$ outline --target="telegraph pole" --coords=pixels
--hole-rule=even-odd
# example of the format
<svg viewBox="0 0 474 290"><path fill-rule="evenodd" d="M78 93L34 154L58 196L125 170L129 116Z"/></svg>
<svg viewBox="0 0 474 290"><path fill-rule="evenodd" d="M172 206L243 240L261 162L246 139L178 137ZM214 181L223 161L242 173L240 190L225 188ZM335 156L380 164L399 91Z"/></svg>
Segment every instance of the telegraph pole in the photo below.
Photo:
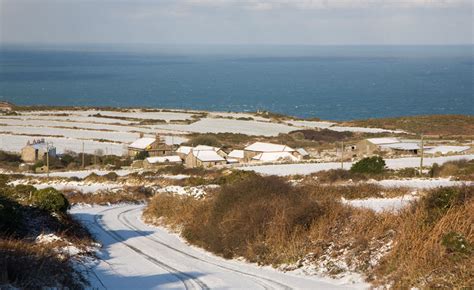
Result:
<svg viewBox="0 0 474 290"><path fill-rule="evenodd" d="M424 149L424 138L422 133L421 136L421 149L420 147L421 152L419 153L421 153L420 160L420 176L422 175L423 165Z"/></svg>
<svg viewBox="0 0 474 290"><path fill-rule="evenodd" d="M84 170L85 166L85 162L84 149L84 142L82 142L82 167Z"/></svg>
<svg viewBox="0 0 474 290"><path fill-rule="evenodd" d="M343 169L343 165L344 159L343 160L344 154L344 143L342 140L341 145L341 169Z"/></svg>
<svg viewBox="0 0 474 290"><path fill-rule="evenodd" d="M49 179L49 145L47 145L46 148L46 164L47 170L46 168L47 172L47 179Z"/></svg>

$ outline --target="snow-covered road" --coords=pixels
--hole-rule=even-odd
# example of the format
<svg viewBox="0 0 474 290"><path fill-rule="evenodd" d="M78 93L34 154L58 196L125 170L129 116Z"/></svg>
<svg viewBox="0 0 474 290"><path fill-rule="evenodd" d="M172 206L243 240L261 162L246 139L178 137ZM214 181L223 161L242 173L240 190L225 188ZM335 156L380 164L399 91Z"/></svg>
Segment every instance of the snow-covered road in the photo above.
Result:
<svg viewBox="0 0 474 290"><path fill-rule="evenodd" d="M250 289L328 289L369 288L366 283L353 283L348 280L336 280L312 276L293 275L277 271L269 267L259 267L253 264L234 260L226 260L187 244L177 236L160 227L153 227L145 224L140 220L143 205L121 205L105 207L75 207L71 211L74 217L84 223L103 246L99 254L100 260L92 267L91 280L92 286L101 289Z"/></svg>

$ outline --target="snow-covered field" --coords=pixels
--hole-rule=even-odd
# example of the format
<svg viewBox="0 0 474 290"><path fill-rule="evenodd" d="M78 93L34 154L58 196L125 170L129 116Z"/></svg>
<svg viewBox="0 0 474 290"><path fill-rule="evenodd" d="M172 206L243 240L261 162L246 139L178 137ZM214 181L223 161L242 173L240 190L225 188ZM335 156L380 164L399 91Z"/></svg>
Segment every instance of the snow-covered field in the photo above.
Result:
<svg viewBox="0 0 474 290"><path fill-rule="evenodd" d="M141 220L142 205L122 205L110 207L76 207L71 210L73 216L87 226L101 244L103 248L98 253L99 261L90 265L92 271L90 278L93 287L97 289L273 289L365 289L370 288L368 284L360 282L355 276L353 281L347 279L341 280L325 278L318 276L307 276L280 272L269 267L261 267L257 265L235 260L226 260L187 244L175 234L171 234L163 228L146 225Z"/></svg>
<svg viewBox="0 0 474 290"><path fill-rule="evenodd" d="M420 189L427 189L441 187L455 186L470 185L474 185L474 182L468 181L459 181L451 180L448 178L428 179L412 178L410 179L390 180L370 181L373 183L380 185L384 187L406 187Z"/></svg>
<svg viewBox="0 0 474 290"><path fill-rule="evenodd" d="M96 149L108 150L108 154L120 155L124 153L123 147L139 138L139 133L144 133L148 138L157 134L163 137L168 144L179 144L187 140L185 135L191 133L240 133L249 135L268 136L275 136L281 133L287 133L295 130L307 128L326 128L332 130L376 133L383 132L388 132L388 130L369 128L341 127L332 122L316 121L289 120L282 123L272 122L268 119L248 113L209 112L208 116L189 124L176 123L177 121L192 120L194 115L203 116L201 112L194 111L184 112L149 112L136 109L125 112L100 110L81 110L35 111L23 112L17 116L0 116L0 150L19 152L29 139L44 138L58 148L59 153L69 150L80 152L84 141L86 153L93 153ZM140 124L139 120L162 120L167 122L147 125ZM254 120L238 120L238 118L251 118ZM101 117L95 115L99 113Z"/></svg>
<svg viewBox="0 0 474 290"><path fill-rule="evenodd" d="M321 171L341 168L341 163L337 162L328 162L326 163L311 163L289 164L262 165L252 166L238 167L238 169L245 170L254 171L261 174L286 176L291 175L305 175ZM386 159L385 161L388 168L393 169L399 169L411 167L418 167L420 164L420 158L414 157L407 157L409 158ZM435 163L442 164L448 161L460 160L464 159L469 160L474 159L474 155L461 155L437 157L424 158L423 166L431 166ZM352 162L344 162L344 168L348 169L352 166Z"/></svg>
<svg viewBox="0 0 474 290"><path fill-rule="evenodd" d="M404 196L391 198L378 198L356 199L350 200L342 199L342 202L351 206L355 207L366 208L371 209L377 212L388 211L397 211L407 206L412 202L418 198L417 196L409 195Z"/></svg>

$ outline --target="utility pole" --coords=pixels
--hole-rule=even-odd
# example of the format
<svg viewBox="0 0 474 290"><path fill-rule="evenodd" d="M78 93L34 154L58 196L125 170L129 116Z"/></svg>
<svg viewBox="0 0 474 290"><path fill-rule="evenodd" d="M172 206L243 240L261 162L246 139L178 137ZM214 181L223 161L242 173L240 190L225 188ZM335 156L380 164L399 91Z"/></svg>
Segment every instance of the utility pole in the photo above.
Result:
<svg viewBox="0 0 474 290"><path fill-rule="evenodd" d="M344 157L344 143L342 140L341 145L341 169L343 169Z"/></svg>
<svg viewBox="0 0 474 290"><path fill-rule="evenodd" d="M84 170L85 166L85 162L84 149L84 142L82 142L82 167Z"/></svg>
<svg viewBox="0 0 474 290"><path fill-rule="evenodd" d="M420 176L422 175L423 165L424 149L424 138L422 133L421 136L421 149L420 147L421 152L419 153L421 153L420 160Z"/></svg>
<svg viewBox="0 0 474 290"><path fill-rule="evenodd" d="M46 148L46 164L47 170L46 168L47 172L47 179L49 179L49 148L50 150L49 145L47 145Z"/></svg>

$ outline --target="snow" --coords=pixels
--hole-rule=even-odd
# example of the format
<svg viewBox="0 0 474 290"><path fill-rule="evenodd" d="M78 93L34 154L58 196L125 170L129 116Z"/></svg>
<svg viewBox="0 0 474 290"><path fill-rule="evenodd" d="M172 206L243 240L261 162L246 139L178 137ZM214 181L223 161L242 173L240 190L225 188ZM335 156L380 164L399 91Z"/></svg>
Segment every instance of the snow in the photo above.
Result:
<svg viewBox="0 0 474 290"><path fill-rule="evenodd" d="M157 190L157 193L170 193L180 195L185 195L192 196L196 198L200 198L205 196L206 194L205 190L205 186L190 187L174 186L168 186Z"/></svg>
<svg viewBox="0 0 474 290"><path fill-rule="evenodd" d="M270 162L282 160L296 161L300 160L299 159L288 152L265 152L257 155L251 158L254 160L265 162Z"/></svg>
<svg viewBox="0 0 474 290"><path fill-rule="evenodd" d="M371 143L376 145L389 144L398 143L401 141L397 138L393 138L387 137L385 138L370 138L366 140L370 142Z"/></svg>
<svg viewBox="0 0 474 290"><path fill-rule="evenodd" d="M365 208L371 209L377 212L390 211L397 211L405 207L418 198L418 197L411 195L403 195L405 196L390 198L375 198L359 199L347 200L342 197L342 202L349 205L354 207Z"/></svg>
<svg viewBox="0 0 474 290"><path fill-rule="evenodd" d="M156 138L151 138L146 137L138 139L129 145L129 148L145 149L149 146L155 142L156 142Z"/></svg>
<svg viewBox="0 0 474 290"><path fill-rule="evenodd" d="M297 148L296 151L302 156L307 156L310 154L303 148Z"/></svg>
<svg viewBox="0 0 474 290"><path fill-rule="evenodd" d="M329 129L335 131L342 132L346 131L347 132L352 132L371 133L407 133L401 130L391 130L376 128L357 127L337 126L333 126L327 129Z"/></svg>
<svg viewBox="0 0 474 290"><path fill-rule="evenodd" d="M248 135L267 136L276 136L280 133L287 133L296 129L294 127L283 124L255 121L249 121L229 119L225 119L203 118L196 122L189 124L162 124L150 126L154 128L170 130L176 130L185 132L204 133L239 133Z"/></svg>
<svg viewBox="0 0 474 290"><path fill-rule="evenodd" d="M42 181L43 182L37 184L26 182L20 180L12 182L13 185L24 184L29 184L33 186L38 189L43 189L48 187L52 187L60 191L68 190L79 191L83 193L95 193L103 191L114 191L118 190L122 188L122 186L117 184L101 183L86 182L78 181L70 181L66 182L50 181L46 182Z"/></svg>
<svg viewBox="0 0 474 290"><path fill-rule="evenodd" d="M285 122L294 126L309 128L314 128L327 129L331 129L329 128L337 123L330 122L320 121L308 121L300 120L296 121L293 120Z"/></svg>
<svg viewBox="0 0 474 290"><path fill-rule="evenodd" d="M255 166L248 166L240 167L237 169L254 171L261 174L286 176L291 175L305 175L321 171L341 168L341 162L328 162L326 163L310 163L288 164L263 165ZM393 169L400 169L410 167L418 167L420 164L420 158L416 157L407 157L409 158L386 159L385 161L388 168ZM454 156L436 157L424 158L423 162L424 166L431 166L435 163L442 164L446 162L465 159L468 160L474 159L474 155L456 155ZM352 166L352 162L344 162L344 169L348 169Z"/></svg>
<svg viewBox="0 0 474 290"><path fill-rule="evenodd" d="M189 146L180 146L176 151L177 153L181 153L186 155L189 154L189 153L193 147Z"/></svg>
<svg viewBox="0 0 474 290"><path fill-rule="evenodd" d="M443 154L454 153L460 153L468 150L472 147L468 146L436 146L436 147L425 150L424 151L425 153L430 154L435 154L439 153Z"/></svg>
<svg viewBox="0 0 474 290"><path fill-rule="evenodd" d="M261 152L294 152L295 150L285 145L276 144L261 142L256 142L246 147L245 148L244 150L248 151Z"/></svg>
<svg viewBox="0 0 474 290"><path fill-rule="evenodd" d="M227 156L231 158L239 159L243 159L244 157L244 150L232 150Z"/></svg>
<svg viewBox="0 0 474 290"><path fill-rule="evenodd" d="M206 162L219 161L225 161L225 159L214 151L215 150L193 150L192 153L198 160Z"/></svg>
<svg viewBox="0 0 474 290"><path fill-rule="evenodd" d="M412 179L389 180L383 180L377 181L373 180L369 183L374 183L380 185L384 187L405 187L421 189L427 189L432 188L453 186L470 185L474 185L474 182L470 181L454 181L447 178L426 179L416 178L410 178Z"/></svg>
<svg viewBox="0 0 474 290"><path fill-rule="evenodd" d="M420 147L418 143L406 142L399 142L401 143L389 144L383 144L379 147L386 148L400 150L419 150L420 148Z"/></svg>
<svg viewBox="0 0 474 290"><path fill-rule="evenodd" d="M111 172L115 173L119 176L124 176L130 174L130 173L139 172L139 170L133 169L121 169L119 170L111 170L113 171L105 170L82 170L76 171L56 172L52 172L48 175L51 177L57 177L72 178L70 177L84 178L88 176L93 173L100 176L105 175ZM47 175L46 173L36 174L31 174L27 173L24 175L28 175L40 177L46 177Z"/></svg>
<svg viewBox="0 0 474 290"><path fill-rule="evenodd" d="M167 162L174 163L181 163L182 161L180 157L178 156L159 156L157 157L150 157L146 158L146 161L151 164L160 163L169 163Z"/></svg>
<svg viewBox="0 0 474 290"><path fill-rule="evenodd" d="M356 283L317 276L306 276L280 272L269 267L261 267L257 265L235 260L226 260L211 254L201 249L186 244L182 239L163 228L146 225L141 220L141 212L144 205L122 205L110 207L74 207L71 211L74 217L88 227L94 235L102 244L102 248L97 254L99 260L89 266L94 273L90 275L91 287L99 289L180 289L199 288L222 289L279 289L283 288L308 289L367 289L370 285L363 283Z"/></svg>

